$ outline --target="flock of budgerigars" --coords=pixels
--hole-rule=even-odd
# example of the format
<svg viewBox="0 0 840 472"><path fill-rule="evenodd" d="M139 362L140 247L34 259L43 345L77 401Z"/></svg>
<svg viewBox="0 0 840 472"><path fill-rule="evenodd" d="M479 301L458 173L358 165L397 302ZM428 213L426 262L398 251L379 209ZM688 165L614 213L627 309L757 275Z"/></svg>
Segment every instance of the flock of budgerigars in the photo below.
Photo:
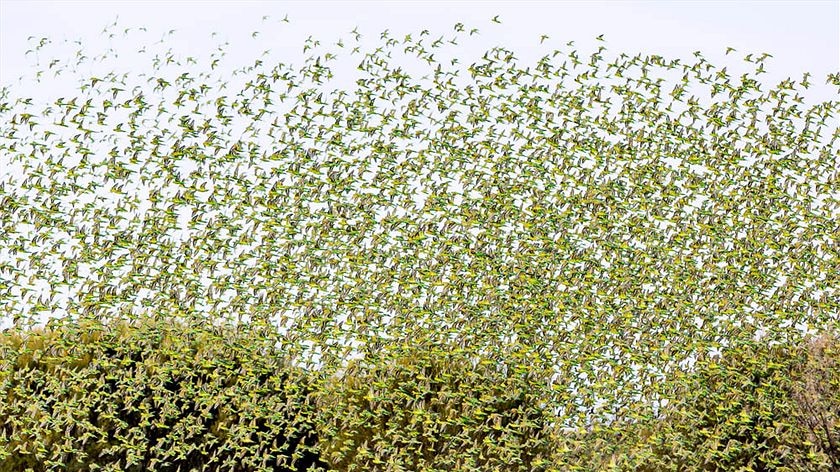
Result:
<svg viewBox="0 0 840 472"><path fill-rule="evenodd" d="M358 29L335 42L306 39L301 64L258 59L232 72L223 45L205 58L186 57L151 42L138 53L145 61L140 69L85 75L112 58L80 47L75 56L47 58L53 40L32 38L39 65L26 83L40 92L34 96L19 95L20 85L7 85L0 96L0 294L5 326L34 324L58 316L130 317L146 312L181 318L201 316L276 327L277 341L307 364L338 368L345 359L422 341L482 354L506 366L524 365L545 378L545 394L561 418L619 415L630 404L649 405L666 395L668 374L738 343L787 339L837 322L840 305L837 99L806 105L806 91L818 78L807 74L772 85L760 82L770 54L748 54L740 76L708 62L700 52L681 60L641 54L609 53L601 36L589 52L576 51L572 42L553 50L550 36L536 36L534 43L548 52L535 63L520 63L514 52L497 46L474 60L458 56L459 43L481 34L459 22L451 32L380 33L377 46L367 47ZM74 94L51 98L41 81L78 81ZM340 61L353 61L358 79L338 88ZM113 24L103 32L111 38L145 33ZM840 87L837 73L825 82Z"/></svg>

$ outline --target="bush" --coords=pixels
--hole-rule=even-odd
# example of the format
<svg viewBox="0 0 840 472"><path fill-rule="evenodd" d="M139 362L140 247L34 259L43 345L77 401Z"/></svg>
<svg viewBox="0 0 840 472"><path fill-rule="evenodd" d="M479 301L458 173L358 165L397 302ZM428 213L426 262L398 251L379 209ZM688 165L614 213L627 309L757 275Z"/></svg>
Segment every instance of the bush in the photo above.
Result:
<svg viewBox="0 0 840 472"><path fill-rule="evenodd" d="M321 403L326 418L323 432L323 456L335 469L343 471L409 470L415 471L444 470L484 470L531 471L548 470L551 447L547 426L549 417L538 407L529 377L511 369L505 374L487 359L474 366L468 356L456 350L443 350L418 346L386 356L387 362L352 361L342 376L326 387Z"/></svg>
<svg viewBox="0 0 840 472"><path fill-rule="evenodd" d="M635 457L632 468L637 470L726 471L734 470L789 471L840 470L836 446L838 431L838 380L836 343L823 337L799 346L766 346L746 344L723 353L720 359L706 359L697 363L695 371L689 375L662 419L651 426L651 430L642 437L631 455Z"/></svg>
<svg viewBox="0 0 840 472"><path fill-rule="evenodd" d="M304 401L309 392L305 373L284 365L275 357L262 355L251 338L228 330L205 325L187 329L181 325L151 319L141 323L85 321L75 322L54 320L45 328L26 332L6 331L0 337L0 471L163 470L301 471L323 466L314 451L317 438L308 419L311 409Z"/></svg>
<svg viewBox="0 0 840 472"><path fill-rule="evenodd" d="M836 337L824 334L806 344L806 361L795 368L795 378L799 380L791 385L791 395L797 407L794 417L798 423L806 432L809 442L815 444L822 453L826 455L833 470L840 470L840 345Z"/></svg>

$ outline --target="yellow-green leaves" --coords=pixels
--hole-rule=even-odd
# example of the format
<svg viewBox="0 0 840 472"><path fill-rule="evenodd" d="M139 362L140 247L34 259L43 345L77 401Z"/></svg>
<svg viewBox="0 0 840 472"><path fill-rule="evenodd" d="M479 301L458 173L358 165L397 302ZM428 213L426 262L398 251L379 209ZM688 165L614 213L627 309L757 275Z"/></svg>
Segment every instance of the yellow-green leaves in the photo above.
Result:
<svg viewBox="0 0 840 472"><path fill-rule="evenodd" d="M96 322L62 323L47 329L22 334L11 331L0 335L0 427L3 433L1 471L93 470L100 466L130 471L162 470L219 467L251 445L259 446L236 462L240 470L304 470L296 467L278 467L278 463L291 463L293 455L300 464L322 464L312 450L316 440L309 387L314 379L284 364L279 355L265 356L256 351L261 343L233 331L204 326L173 324L171 320L150 320L137 324L118 322L105 325Z"/></svg>

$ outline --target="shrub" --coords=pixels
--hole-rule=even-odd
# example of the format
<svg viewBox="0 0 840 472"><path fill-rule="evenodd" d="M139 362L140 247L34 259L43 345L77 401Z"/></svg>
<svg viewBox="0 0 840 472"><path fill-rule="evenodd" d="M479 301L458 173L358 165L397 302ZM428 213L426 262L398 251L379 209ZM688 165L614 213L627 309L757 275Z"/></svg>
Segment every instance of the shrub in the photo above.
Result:
<svg viewBox="0 0 840 472"><path fill-rule="evenodd" d="M705 359L697 363L695 372L689 375L662 419L636 447L634 470L716 470L795 471L838 470L836 450L837 426L837 392L829 387L837 384L836 353L823 338L804 346L790 345L762 346L748 343L729 350L718 359Z"/></svg>
<svg viewBox="0 0 840 472"><path fill-rule="evenodd" d="M536 397L530 390L533 385L527 375L518 375L514 369L503 373L487 359L474 366L469 357L456 350L447 352L419 345L387 357L390 361L373 363L362 361L350 363L343 376L325 388L325 397L321 398L322 411L327 415L323 445L323 457L336 469L344 471L407 470L479 470L532 471L547 470L551 450L547 428L548 416L537 406Z"/></svg>
<svg viewBox="0 0 840 472"><path fill-rule="evenodd" d="M262 355L253 340L229 330L206 326L187 329L180 325L155 321L132 324L121 322L107 324L90 320L77 323L52 321L46 328L26 332L8 331L0 335L0 438L0 470L5 471L158 470L304 471L311 466L322 466L313 449L317 440L306 415L312 412L303 400L308 393L304 373L281 364L276 357Z"/></svg>
<svg viewBox="0 0 840 472"><path fill-rule="evenodd" d="M806 361L796 367L794 375L798 381L791 384L791 394L796 406L794 418L806 432L809 442L815 444L822 453L826 455L833 470L840 470L840 346L836 337L826 334L810 340L806 345Z"/></svg>

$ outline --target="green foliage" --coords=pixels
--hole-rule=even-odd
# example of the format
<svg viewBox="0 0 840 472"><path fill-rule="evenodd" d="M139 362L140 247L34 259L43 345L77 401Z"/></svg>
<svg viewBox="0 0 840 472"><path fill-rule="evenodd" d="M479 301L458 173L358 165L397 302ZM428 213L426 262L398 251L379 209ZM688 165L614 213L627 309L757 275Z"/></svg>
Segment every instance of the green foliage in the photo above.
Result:
<svg viewBox="0 0 840 472"><path fill-rule="evenodd" d="M828 337L824 336L806 345L780 345L746 344L726 350L721 358L706 359L698 363L694 372L685 378L683 386L661 419L653 423L641 441L635 445L635 462L631 468L638 470L725 471L744 470L767 471L795 471L838 470L836 439L840 432L838 392L830 387L836 384L840 372L837 368L838 352L825 349Z"/></svg>
<svg viewBox="0 0 840 472"><path fill-rule="evenodd" d="M323 433L323 456L338 471L396 470L459 471L482 470L529 471L548 470L553 449L548 428L550 417L537 403L539 399L534 393L538 388L527 368L511 366L505 371L488 359L474 361L462 350L420 344L378 357L376 362L354 361L337 381L327 387L321 407L327 420L325 430L334 433L329 438Z"/></svg>
<svg viewBox="0 0 840 472"><path fill-rule="evenodd" d="M832 470L840 470L840 340L835 336L824 334L806 344L806 362L797 365L792 377L797 380L793 382L790 391L796 405L794 416L798 425L806 431L808 441L816 446L826 456L824 461L831 465Z"/></svg>
<svg viewBox="0 0 840 472"><path fill-rule="evenodd" d="M311 413L306 406L307 380L300 372L254 350L258 342L229 329L194 325L188 328L159 319L143 323L53 322L47 328L24 332L10 330L0 335L0 431L0 471L64 471L109 470L134 471L170 470L307 471L307 464L321 465L312 449L316 442ZM291 466L292 455L304 455Z"/></svg>

